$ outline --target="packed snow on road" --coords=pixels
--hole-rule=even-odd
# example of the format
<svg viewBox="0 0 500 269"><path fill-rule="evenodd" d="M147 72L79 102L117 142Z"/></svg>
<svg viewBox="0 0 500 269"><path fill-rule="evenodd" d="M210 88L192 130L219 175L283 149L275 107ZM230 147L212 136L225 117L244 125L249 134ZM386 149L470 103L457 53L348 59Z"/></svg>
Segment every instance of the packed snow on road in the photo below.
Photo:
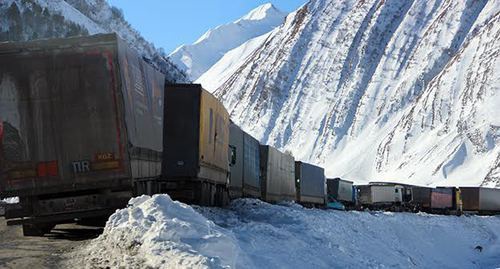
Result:
<svg viewBox="0 0 500 269"><path fill-rule="evenodd" d="M72 254L72 262L94 266L176 268L180 267L199 268L429 268L500 268L500 216L444 216L424 214L376 212L347 212L318 209L309 209L293 203L274 205L251 199L234 200L228 208L216 208L194 207L171 200L168 195L157 195L152 197L144 196L132 199L129 203L129 207L118 211L110 217L102 235L86 246Z"/></svg>

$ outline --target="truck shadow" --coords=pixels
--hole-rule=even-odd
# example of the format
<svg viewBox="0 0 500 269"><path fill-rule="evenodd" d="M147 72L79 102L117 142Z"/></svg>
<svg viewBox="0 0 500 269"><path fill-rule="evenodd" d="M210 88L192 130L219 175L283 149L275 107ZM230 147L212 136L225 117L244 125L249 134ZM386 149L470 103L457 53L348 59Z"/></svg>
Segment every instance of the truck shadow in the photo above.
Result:
<svg viewBox="0 0 500 269"><path fill-rule="evenodd" d="M103 231L103 227L89 227L83 226L81 227L77 227L65 228L67 227L60 228L56 227L49 233L45 235L48 239L63 240L78 241L82 241L94 239L101 235Z"/></svg>

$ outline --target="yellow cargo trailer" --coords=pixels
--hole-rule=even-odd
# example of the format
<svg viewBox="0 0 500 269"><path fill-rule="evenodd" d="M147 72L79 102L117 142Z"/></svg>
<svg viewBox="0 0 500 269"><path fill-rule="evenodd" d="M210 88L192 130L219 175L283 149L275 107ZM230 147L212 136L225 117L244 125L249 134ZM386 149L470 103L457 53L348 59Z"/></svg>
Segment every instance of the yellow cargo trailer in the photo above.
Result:
<svg viewBox="0 0 500 269"><path fill-rule="evenodd" d="M204 205L220 205L228 203L229 167L229 114L221 103L212 95L197 84L174 84L166 86L165 93L164 149L161 181L159 192L166 192L174 199L189 203Z"/></svg>

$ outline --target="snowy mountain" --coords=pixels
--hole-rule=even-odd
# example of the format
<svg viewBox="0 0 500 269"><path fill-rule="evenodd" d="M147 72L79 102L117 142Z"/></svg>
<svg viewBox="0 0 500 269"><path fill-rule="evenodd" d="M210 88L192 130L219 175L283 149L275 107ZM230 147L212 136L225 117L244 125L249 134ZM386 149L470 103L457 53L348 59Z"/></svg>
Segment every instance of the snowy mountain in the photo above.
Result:
<svg viewBox="0 0 500 269"><path fill-rule="evenodd" d="M183 70L184 70L193 81L197 79L219 60L229 51L239 46L245 42L251 39L264 34L282 24L286 15L271 4L265 4L256 8L243 17L231 23L219 26L213 29L208 31L194 43L190 45L184 45L178 48L169 55L170 59Z"/></svg>
<svg viewBox="0 0 500 269"><path fill-rule="evenodd" d="M109 5L106 0L1 0L0 5L0 41L21 41L44 38L77 36L111 32L115 32L128 42L130 46L138 51L149 61L164 73L169 81L187 81L185 74L167 59L165 53L148 42L124 19L122 11Z"/></svg>
<svg viewBox="0 0 500 269"><path fill-rule="evenodd" d="M324 166L328 176L339 176L359 182L374 181L396 181L428 185L467 185L500 186L500 60L500 6L497 1L455 1L451 0L399 1L311 0L308 4L288 16L284 24L259 39L254 39L233 50L238 52L224 58L198 80L214 91L230 111L233 120L261 141L292 152L296 158Z"/></svg>
<svg viewBox="0 0 500 269"><path fill-rule="evenodd" d="M246 42L240 46L228 52L215 64L194 82L197 83L202 84L204 88L211 92L212 92L221 86L230 76L234 74L241 65L242 61L244 61L251 56L253 52L265 42L272 32L270 32L260 36L252 39Z"/></svg>

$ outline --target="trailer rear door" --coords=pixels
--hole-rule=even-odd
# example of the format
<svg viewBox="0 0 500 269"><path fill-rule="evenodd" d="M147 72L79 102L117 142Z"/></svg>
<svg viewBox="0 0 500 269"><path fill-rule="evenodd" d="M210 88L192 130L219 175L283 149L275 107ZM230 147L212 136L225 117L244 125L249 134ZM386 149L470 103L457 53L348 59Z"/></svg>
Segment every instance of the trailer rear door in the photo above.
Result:
<svg viewBox="0 0 500 269"><path fill-rule="evenodd" d="M2 130L0 137L0 196L48 193L110 185L109 180L126 177L126 167L122 164L125 158L120 114L118 112L117 83L115 65L115 46L113 42L99 47L83 47L76 44L57 47L52 45L45 49L41 43L33 49L27 48L6 52L0 48L0 119ZM125 180L119 184L127 184Z"/></svg>

